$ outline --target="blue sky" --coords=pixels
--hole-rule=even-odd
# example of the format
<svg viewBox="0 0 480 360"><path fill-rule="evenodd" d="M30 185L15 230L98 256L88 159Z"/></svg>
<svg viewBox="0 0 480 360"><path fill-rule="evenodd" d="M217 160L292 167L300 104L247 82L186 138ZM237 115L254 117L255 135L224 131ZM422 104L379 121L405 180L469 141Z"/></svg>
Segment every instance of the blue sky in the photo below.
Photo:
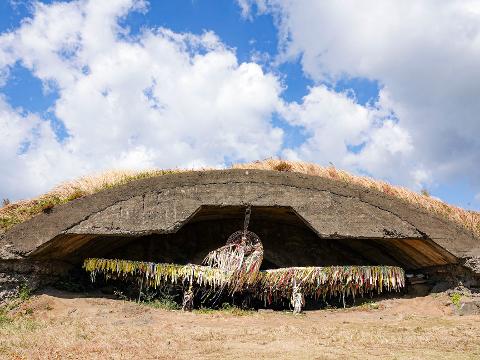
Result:
<svg viewBox="0 0 480 360"><path fill-rule="evenodd" d="M480 210L480 140L473 134L480 129L477 100L478 88L478 8L454 1L442 10L422 0L416 13L389 0L379 7L368 1L355 12L306 0L293 3L281 0L261 1L246 0L232 1L192 0L160 1L116 0L106 4L90 1L55 2L5 1L0 4L0 132L7 140L1 149L0 197L15 199L32 196L47 190L60 181L109 168L135 167L225 166L232 162L247 161L273 156L333 165L360 174L380 178L418 191L423 188L445 201L472 209ZM458 24L469 25L469 32L459 30ZM389 24L395 21L400 25L393 29ZM440 28L433 32L431 24ZM350 8L359 6L351 1Z"/></svg>

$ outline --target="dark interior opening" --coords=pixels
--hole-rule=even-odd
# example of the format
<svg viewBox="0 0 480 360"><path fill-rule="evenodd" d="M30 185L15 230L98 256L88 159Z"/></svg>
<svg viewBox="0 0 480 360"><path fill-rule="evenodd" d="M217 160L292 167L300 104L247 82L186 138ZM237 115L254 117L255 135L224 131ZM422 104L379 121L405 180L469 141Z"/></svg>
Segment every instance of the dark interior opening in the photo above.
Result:
<svg viewBox="0 0 480 360"><path fill-rule="evenodd" d="M111 295L119 292L133 299L147 299L153 294L159 298L166 296L173 296L176 303L181 302L183 290L173 286L167 286L162 289L142 289L140 284L134 278L128 281L99 279L94 285L82 267L84 259L91 257L184 264L190 263L201 264L207 253L224 245L229 236L236 231L243 229L245 213L245 206L201 206L180 229L173 233L154 233L140 236L124 235L111 235L67 234L57 237L33 254L31 258L50 260L59 260L71 265L70 277L63 283L70 287L73 285L82 291L98 290ZM366 265L389 265L400 266L408 273L423 272L429 268L440 267L455 263L455 258L428 239L384 238L362 238L334 236L326 237L319 234L292 207L252 207L249 229L257 234L263 243L264 257L261 270L297 266ZM230 297L224 294L213 302L201 300L203 305L218 306L225 300L241 305L246 300L252 301L241 294ZM305 308L315 308L325 306L326 302L309 299ZM340 304L340 299L328 299L329 304ZM285 303L277 304L280 308L290 306L287 298ZM248 306L261 307L262 303L250 302ZM385 293L381 296L397 296ZM354 300L350 299L348 303L352 306Z"/></svg>
<svg viewBox="0 0 480 360"><path fill-rule="evenodd" d="M365 265L394 265L403 267L407 271L433 266L444 265L453 262L452 256L436 246L427 239L385 239L343 238L339 237L329 238L318 235L301 216L290 207L252 207L249 229L259 235L264 247L264 260L261 269L296 266ZM166 234L152 234L141 236L77 235L67 235L53 241L36 255L37 257L62 259L74 264L81 263L86 257L98 257L185 264L190 263L200 264L208 252L223 245L232 233L243 228L245 206L202 206L177 232Z"/></svg>

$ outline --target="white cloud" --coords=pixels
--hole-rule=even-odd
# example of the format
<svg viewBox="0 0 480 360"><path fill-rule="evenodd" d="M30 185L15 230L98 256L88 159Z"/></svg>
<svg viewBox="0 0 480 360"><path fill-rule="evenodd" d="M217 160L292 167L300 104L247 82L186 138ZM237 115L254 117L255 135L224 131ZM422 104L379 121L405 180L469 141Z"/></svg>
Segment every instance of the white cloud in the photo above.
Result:
<svg viewBox="0 0 480 360"><path fill-rule="evenodd" d="M250 2L247 0L238 0L237 2L241 10L241 13L244 18L248 18L250 15L251 10L250 6Z"/></svg>
<svg viewBox="0 0 480 360"><path fill-rule="evenodd" d="M407 131L400 127L384 103L380 100L377 104L366 106L360 105L346 93L339 93L329 89L325 86L321 85L310 88L308 95L303 98L301 104L295 103L286 104L281 113L287 121L294 125L301 126L306 130L308 139L296 149L285 149L284 155L289 158L326 163L332 163L338 167L375 175L384 178L394 178L414 186L419 184L419 176L414 179L408 173L407 163L405 163L413 149L410 136ZM391 167L392 163L396 163L396 167Z"/></svg>
<svg viewBox="0 0 480 360"><path fill-rule="evenodd" d="M304 97L301 104L293 103L287 104L282 113L285 119L292 124L304 127L307 131L308 140L298 148L298 157L307 160L323 159L340 165L348 151L347 147L361 144L365 139L366 133L374 121L374 114L366 108L357 104L345 94L340 94L329 90L324 86L318 86L311 89L308 95Z"/></svg>
<svg viewBox="0 0 480 360"><path fill-rule="evenodd" d="M118 0L108 2L84 1L36 5L32 19L23 22L18 30L0 36L0 74L8 74L8 68L18 61L47 85L56 87L59 97L53 107L53 112L64 124L70 136L62 144L57 140L48 123L31 114L25 115L0 101L0 134L10 136L9 142L1 144L1 163L10 169L0 174L0 197L28 196L45 190L60 180L88 172L117 167L142 168L146 167L217 166L227 161L251 160L270 156L280 151L283 133L281 129L273 127L270 121L272 114L279 107L280 81L273 75L265 72L255 63L238 63L234 51L226 47L213 33L207 32L202 35L181 34L165 29L146 29L135 38L118 25L118 20L132 10L145 9L144 1ZM17 153L25 141L33 143L21 154Z"/></svg>
<svg viewBox="0 0 480 360"><path fill-rule="evenodd" d="M0 197L29 196L44 190L61 180L89 172L115 167L161 167L222 165L227 161L252 160L280 153L290 158L326 163L417 187L452 176L468 176L480 186L480 124L477 115L480 111L480 73L477 60L480 54L480 7L476 1L437 2L424 0L410 4L389 0L380 3L370 0L361 3L351 0L336 2L265 0L258 1L238 0L243 16L250 17L252 8L259 12L270 11L276 16L281 42L280 62L300 56L304 72L316 82L301 102L285 103L280 100L282 85L278 77L265 71L254 61L239 64L235 53L211 32L200 35L175 33L164 28L147 28L134 37L118 21L132 11L146 11L148 3L138 0L118 0L106 2L81 0L49 4L35 3L33 16L14 31L0 35L0 86L5 83L11 67L21 63L48 87L55 87L60 96L51 109L64 124L71 137L60 143L46 120L12 107L2 98L0 102L0 134L7 139L0 147L0 161L5 169L0 174ZM349 94L334 92L329 85L343 77L362 77L378 81L382 87L378 103L361 106ZM282 149L282 130L273 126L270 120L276 110L290 123L301 127L307 135L306 142L294 148Z"/></svg>
<svg viewBox="0 0 480 360"><path fill-rule="evenodd" d="M0 162L1 166L0 181L0 198L17 198L26 194L38 193L43 190L53 181L57 181L64 176L68 176L68 163L64 162L61 145L55 139L55 135L48 123L31 114L25 114L10 107L2 97L0 97L0 133L3 139L0 143ZM61 175L57 170L57 166L62 169Z"/></svg>
<svg viewBox="0 0 480 360"><path fill-rule="evenodd" d="M397 143L405 143L407 136L412 147L409 159L394 157L390 165L391 170L398 166L397 161L406 162L413 175L419 171L440 181L455 177L468 177L480 188L480 126L479 115L480 72L478 62L480 55L480 2L463 0L443 1L424 0L411 2L388 0L379 2L371 0L363 1L347 0L343 1L287 0L263 0L249 2L259 4L260 11L268 11L276 17L280 35L281 61L300 57L304 72L317 82L333 83L341 77L359 77L378 81L382 88L381 95L389 100L388 107L392 109L399 121L390 131ZM376 154L380 133L369 135L377 145L365 149L363 158L369 154L367 163L384 162L385 158Z"/></svg>

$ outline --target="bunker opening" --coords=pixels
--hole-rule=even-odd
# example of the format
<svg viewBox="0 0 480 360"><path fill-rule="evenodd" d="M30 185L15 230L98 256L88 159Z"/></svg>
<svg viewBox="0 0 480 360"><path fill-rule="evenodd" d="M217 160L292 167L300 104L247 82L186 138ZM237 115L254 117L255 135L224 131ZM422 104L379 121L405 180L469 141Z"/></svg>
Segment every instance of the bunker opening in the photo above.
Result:
<svg viewBox="0 0 480 360"><path fill-rule="evenodd" d="M453 261L452 256L436 246L427 239L396 238L389 234L383 238L360 238L320 234L291 207L241 206L205 206L200 207L180 228L168 233L132 234L128 235L76 234L63 235L51 242L34 254L37 259L45 258L66 261L76 269L83 265L90 273L98 286L116 288L135 297L138 292L138 299L158 296L169 297L187 309L204 303L208 306L218 306L225 302L233 301L244 306L292 307L298 312L305 307L309 308L329 303L346 305L345 301L352 303L355 297L366 295L371 296L384 292L396 292L404 290L405 272L413 273L426 268L446 265ZM219 258L224 255L230 260L234 258L233 253L215 253L215 261L206 264L205 259L217 249L222 249L231 235L240 230L245 236L249 232L258 237L261 245L261 260L246 265L251 254L242 253L235 266L222 264ZM176 264L176 268L160 268L154 264ZM236 249L242 252L246 242L238 241Z"/></svg>
<svg viewBox="0 0 480 360"><path fill-rule="evenodd" d="M264 250L262 269L299 266L368 265L383 265L400 266L409 272L424 268L449 264L455 261L454 257L427 239L409 238L362 238L319 234L292 207L258 207L252 206L248 229L258 235L263 244ZM203 206L179 228L170 233L154 233L142 235L100 235L96 234L66 235L60 236L36 251L34 258L63 260L73 264L80 264L86 257L98 257L157 262L168 262L182 264L192 263L200 264L208 252L223 245L232 233L243 228L245 216L245 206Z"/></svg>

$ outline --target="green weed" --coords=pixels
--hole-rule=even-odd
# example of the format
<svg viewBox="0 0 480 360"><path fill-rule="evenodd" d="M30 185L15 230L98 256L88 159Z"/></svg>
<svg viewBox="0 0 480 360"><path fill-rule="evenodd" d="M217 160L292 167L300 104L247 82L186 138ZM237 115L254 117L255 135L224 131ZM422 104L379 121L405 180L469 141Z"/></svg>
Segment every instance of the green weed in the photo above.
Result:
<svg viewBox="0 0 480 360"><path fill-rule="evenodd" d="M457 292L453 293L450 296L453 305L454 305L458 308L456 309L460 309L461 305L461 301L462 295L459 293L455 293Z"/></svg>
<svg viewBox="0 0 480 360"><path fill-rule="evenodd" d="M18 298L22 301L25 301L29 299L31 295L31 290L28 286L27 284L22 284L19 290Z"/></svg>
<svg viewBox="0 0 480 360"><path fill-rule="evenodd" d="M359 306L364 309L374 310L378 310L380 307L380 306L377 302L373 301L366 301Z"/></svg>
<svg viewBox="0 0 480 360"><path fill-rule="evenodd" d="M165 298L161 298L163 299L158 299L148 302L144 302L142 303L146 305L157 309L170 310L178 310L180 309L180 305L176 302L171 299Z"/></svg>
<svg viewBox="0 0 480 360"><path fill-rule="evenodd" d="M193 310L194 313L203 314L214 314L219 313L228 314L236 316L241 316L250 315L254 313L252 310L243 309L228 303L223 303L221 307L217 309L201 307L201 308Z"/></svg>

